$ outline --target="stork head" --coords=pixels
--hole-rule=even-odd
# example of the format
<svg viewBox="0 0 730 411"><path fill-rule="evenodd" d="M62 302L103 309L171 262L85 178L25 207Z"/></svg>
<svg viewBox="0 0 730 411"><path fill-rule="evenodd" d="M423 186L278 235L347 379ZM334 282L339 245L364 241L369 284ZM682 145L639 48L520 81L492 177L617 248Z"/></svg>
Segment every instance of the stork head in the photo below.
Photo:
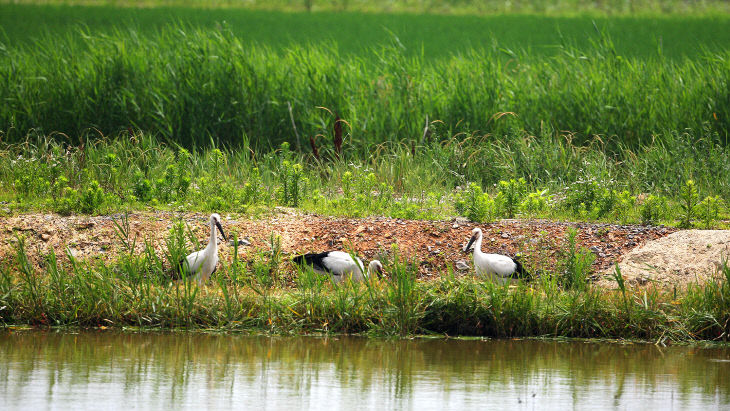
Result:
<svg viewBox="0 0 730 411"><path fill-rule="evenodd" d="M383 267L380 261L378 260L372 260L369 264L368 269L368 273L370 274L374 273L379 277L377 278L382 278L383 274Z"/></svg>
<svg viewBox="0 0 730 411"><path fill-rule="evenodd" d="M480 239L482 235L482 230L477 227L472 230L472 236L467 244L463 249L463 251L468 253L473 247L474 243L479 239Z"/></svg>
<svg viewBox="0 0 730 411"><path fill-rule="evenodd" d="M211 226L215 225L223 237L224 241L228 241L227 240L221 225L221 219L219 214L215 213L210 215L210 220Z"/></svg>

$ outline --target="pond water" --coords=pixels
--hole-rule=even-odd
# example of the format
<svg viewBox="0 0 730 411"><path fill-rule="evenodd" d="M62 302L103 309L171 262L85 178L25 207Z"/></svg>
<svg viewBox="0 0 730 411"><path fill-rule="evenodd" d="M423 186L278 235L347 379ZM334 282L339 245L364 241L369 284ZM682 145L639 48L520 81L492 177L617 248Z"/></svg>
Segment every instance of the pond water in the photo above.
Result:
<svg viewBox="0 0 730 411"><path fill-rule="evenodd" d="M649 344L619 344L577 341L415 339L411 340L384 340L357 338L275 337L190 333L158 333L1 331L0 336L0 409L163 409L180 408L353 409L549 409L654 409L658 410L723 408L730 405L730 349L726 347L659 347Z"/></svg>

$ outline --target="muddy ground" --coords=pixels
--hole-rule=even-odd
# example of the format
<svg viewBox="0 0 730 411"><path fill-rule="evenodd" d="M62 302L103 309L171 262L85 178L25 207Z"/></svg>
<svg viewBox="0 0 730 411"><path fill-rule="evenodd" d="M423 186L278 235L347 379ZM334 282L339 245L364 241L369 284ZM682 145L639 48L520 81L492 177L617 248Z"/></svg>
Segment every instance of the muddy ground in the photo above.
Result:
<svg viewBox="0 0 730 411"><path fill-rule="evenodd" d="M424 279L433 278L450 267L456 272L469 272L457 268L457 260L471 264L470 256L461 251L474 227L479 226L484 230L483 251L511 255L519 253L529 269L554 267L563 249L569 226L576 228L578 244L595 255L593 281L608 288L616 285L610 278L614 263L622 261L622 270L628 284L636 286L679 283L706 278L718 262L723 250L730 247L730 231L708 231L690 230L678 232L674 228L523 220L508 220L487 224L476 224L463 219L444 221L416 221L377 217L359 219L326 217L301 213L288 209L277 209L273 214L258 218L229 214L222 214L223 226L227 234L247 239L252 244L238 248L242 259L251 259L260 251L270 249L271 233L279 235L285 259L296 253L330 250L353 250L368 260L375 258L391 262L395 244L400 256L419 262L419 278ZM25 214L0 218L0 258L5 259L12 255L16 235L23 235L32 261L37 265L52 248L64 260L67 250L78 259L111 261L120 252L121 242L116 235L113 220L122 216L61 216L53 214ZM145 239L162 255L170 228L177 219L184 220L203 244L207 239L208 214L163 212L135 212L129 215L131 236L137 238L137 251L141 252ZM221 260L231 261L233 248L226 244L220 250ZM646 265L653 267L647 272Z"/></svg>

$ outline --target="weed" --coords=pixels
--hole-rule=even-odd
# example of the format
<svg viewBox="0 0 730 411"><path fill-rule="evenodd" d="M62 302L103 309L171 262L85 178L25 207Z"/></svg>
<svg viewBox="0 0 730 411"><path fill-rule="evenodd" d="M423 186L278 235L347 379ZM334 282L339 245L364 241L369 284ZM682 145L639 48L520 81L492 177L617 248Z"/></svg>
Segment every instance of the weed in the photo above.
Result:
<svg viewBox="0 0 730 411"><path fill-rule="evenodd" d="M696 214L699 195L695 182L692 180L687 180L685 184L681 189L680 194L680 202L679 204L681 209L680 216L680 227L687 228L691 227Z"/></svg>
<svg viewBox="0 0 730 411"><path fill-rule="evenodd" d="M641 219L641 224L656 224L666 213L668 200L665 196L649 195L644 201L640 211Z"/></svg>
<svg viewBox="0 0 730 411"><path fill-rule="evenodd" d="M532 192L527 195L520 205L520 209L529 215L533 216L546 210L548 198L546 194L547 194L547 189L537 192Z"/></svg>
<svg viewBox="0 0 730 411"><path fill-rule="evenodd" d="M697 205L698 215L701 219L706 229L710 229L718 218L721 202L722 201L719 196L707 196Z"/></svg>
<svg viewBox="0 0 730 411"><path fill-rule="evenodd" d="M458 193L455 197L455 208L458 213L473 221L480 222L485 222L490 221L494 218L495 212L495 201L486 193L484 193L481 187L475 183L470 183L465 191Z"/></svg>
<svg viewBox="0 0 730 411"><path fill-rule="evenodd" d="M584 248L579 248L577 244L577 229L570 228L562 250L563 258L563 262L560 273L559 282L565 289L574 289L580 291L585 291L587 286L587 280L591 270L591 266L595 257L592 252Z"/></svg>
<svg viewBox="0 0 730 411"><path fill-rule="evenodd" d="M527 188L526 180L523 177L518 179L511 179L508 181L500 181L498 184L499 191L495 200L499 211L508 218L513 218L519 209L519 206L526 194Z"/></svg>

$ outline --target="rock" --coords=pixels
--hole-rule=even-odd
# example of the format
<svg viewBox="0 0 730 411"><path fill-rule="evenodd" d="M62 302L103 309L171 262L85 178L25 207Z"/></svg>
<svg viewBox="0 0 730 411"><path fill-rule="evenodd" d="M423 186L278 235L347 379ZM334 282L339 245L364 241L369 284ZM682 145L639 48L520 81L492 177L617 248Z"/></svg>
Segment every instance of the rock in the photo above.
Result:
<svg viewBox="0 0 730 411"><path fill-rule="evenodd" d="M457 229L459 228L459 224L455 223L452 225L452 229Z"/></svg>
<svg viewBox="0 0 730 411"><path fill-rule="evenodd" d="M238 246L247 246L251 244L247 239L238 239ZM233 246L237 245L235 244L233 239L232 239L228 241L228 245Z"/></svg>
<svg viewBox="0 0 730 411"><path fill-rule="evenodd" d="M456 261L455 265L457 270L460 271L467 271L471 268L470 267L466 261L462 259L463 260L460 260Z"/></svg>
<svg viewBox="0 0 730 411"><path fill-rule="evenodd" d="M507 239L511 236L507 233L502 233L501 236L501 238L506 239Z"/></svg>
<svg viewBox="0 0 730 411"><path fill-rule="evenodd" d="M42 233L41 235L41 239L45 242L46 242L51 238L49 234L45 233Z"/></svg>
<svg viewBox="0 0 730 411"><path fill-rule="evenodd" d="M467 218L463 217L456 217L454 220L455 224L458 224L465 225L469 223L469 221Z"/></svg>
<svg viewBox="0 0 730 411"><path fill-rule="evenodd" d="M592 246L588 249L595 254L600 254L601 250L596 246Z"/></svg>

